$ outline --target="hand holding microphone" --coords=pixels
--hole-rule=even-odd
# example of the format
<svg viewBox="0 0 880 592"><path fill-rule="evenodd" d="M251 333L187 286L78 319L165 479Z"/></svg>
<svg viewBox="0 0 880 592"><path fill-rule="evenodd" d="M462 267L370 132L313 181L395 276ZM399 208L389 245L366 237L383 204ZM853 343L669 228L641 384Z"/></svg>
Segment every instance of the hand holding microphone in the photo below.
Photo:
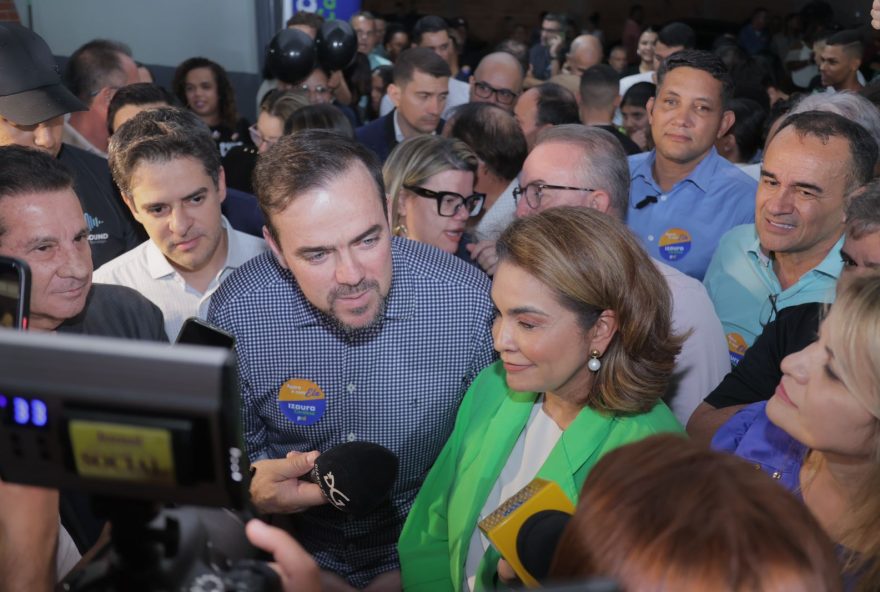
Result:
<svg viewBox="0 0 880 592"><path fill-rule="evenodd" d="M399 462L395 454L380 445L368 442L358 441L338 445L321 454L316 451L306 453L292 452L283 459L257 461L252 465L251 498L258 510L264 513L293 513L327 503L344 512L359 516L366 515L387 500L396 479Z"/></svg>

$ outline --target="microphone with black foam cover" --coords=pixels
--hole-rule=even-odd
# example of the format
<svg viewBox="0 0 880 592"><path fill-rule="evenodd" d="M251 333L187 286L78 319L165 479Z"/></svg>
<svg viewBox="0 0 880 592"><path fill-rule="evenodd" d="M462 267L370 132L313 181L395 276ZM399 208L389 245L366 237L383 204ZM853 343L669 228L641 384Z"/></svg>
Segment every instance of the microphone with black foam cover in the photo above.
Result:
<svg viewBox="0 0 880 592"><path fill-rule="evenodd" d="M399 461L397 456L385 447L371 442L357 441L338 445L323 453L316 459L313 469L309 474L309 480L319 485L326 499L337 509L356 516L363 516L374 510L387 500L397 476Z"/></svg>
<svg viewBox="0 0 880 592"><path fill-rule="evenodd" d="M529 573L540 583L544 583L549 573L552 561L563 532L571 518L571 514L558 510L541 510L529 517L522 525L516 537L516 552L524 569Z"/></svg>
<svg viewBox="0 0 880 592"><path fill-rule="evenodd" d="M557 483L536 478L478 523L480 529L509 564L520 579L528 588L539 587L541 577L546 577L562 529L558 527L562 518L574 514L574 505ZM549 550L538 548L550 544L551 540L554 548Z"/></svg>

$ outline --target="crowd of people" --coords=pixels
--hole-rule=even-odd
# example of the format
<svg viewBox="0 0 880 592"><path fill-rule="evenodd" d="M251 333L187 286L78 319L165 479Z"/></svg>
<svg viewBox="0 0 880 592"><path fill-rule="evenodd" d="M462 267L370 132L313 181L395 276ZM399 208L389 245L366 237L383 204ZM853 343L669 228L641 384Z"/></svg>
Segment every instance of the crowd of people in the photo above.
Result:
<svg viewBox="0 0 880 592"><path fill-rule="evenodd" d="M86 42L59 71L47 42L22 26L0 22L0 255L21 259L31 267L30 330L173 342L187 317L197 316L234 336L252 507L275 526L253 520L246 530L252 543L274 555L285 590L494 590L517 584L517 574L476 524L537 477L555 482L576 507L548 564L551 583L609 577L624 590L880 590L880 272L880 94L868 29L841 29L821 1L783 18L759 8L739 30L698 49L697 33L683 21L648 27L642 6L633 6L619 39L607 42L595 13L581 29L567 15L543 12L531 44L523 30L492 48L477 46L463 20L430 15L402 23L361 11L349 19L358 50L340 70L319 62L296 78L267 69L253 125L240 115L229 75L206 56L185 59L165 90L120 41ZM72 495L0 482L0 590L49 590L98 542L105 525ZM321 452L355 440L380 444L400 459L389 500L363 518L337 512L307 476ZM286 26L315 40L325 23L318 14L300 12ZM875 0L873 25L880 30L880 0Z"/></svg>

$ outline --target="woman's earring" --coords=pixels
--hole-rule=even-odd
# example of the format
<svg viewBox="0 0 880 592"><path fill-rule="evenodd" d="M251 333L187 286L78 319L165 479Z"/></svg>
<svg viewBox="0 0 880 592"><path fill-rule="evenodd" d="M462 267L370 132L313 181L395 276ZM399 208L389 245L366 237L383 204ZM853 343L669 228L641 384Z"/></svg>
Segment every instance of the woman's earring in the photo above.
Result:
<svg viewBox="0 0 880 592"><path fill-rule="evenodd" d="M393 235L408 238L408 230L404 223L399 223L393 230Z"/></svg>
<svg viewBox="0 0 880 592"><path fill-rule="evenodd" d="M599 350L591 350L591 358L588 362L588 366L589 370L595 373L600 369L602 364L599 358L600 354Z"/></svg>

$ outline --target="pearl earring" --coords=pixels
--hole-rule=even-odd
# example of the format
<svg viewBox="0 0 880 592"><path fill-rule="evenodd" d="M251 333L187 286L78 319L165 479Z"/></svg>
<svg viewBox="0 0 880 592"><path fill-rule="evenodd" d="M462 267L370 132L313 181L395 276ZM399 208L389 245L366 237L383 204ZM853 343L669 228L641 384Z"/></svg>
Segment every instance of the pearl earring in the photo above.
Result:
<svg viewBox="0 0 880 592"><path fill-rule="evenodd" d="M598 350L591 350L591 358L588 362L588 366L589 370L595 373L600 369L602 364L599 358L600 354Z"/></svg>

